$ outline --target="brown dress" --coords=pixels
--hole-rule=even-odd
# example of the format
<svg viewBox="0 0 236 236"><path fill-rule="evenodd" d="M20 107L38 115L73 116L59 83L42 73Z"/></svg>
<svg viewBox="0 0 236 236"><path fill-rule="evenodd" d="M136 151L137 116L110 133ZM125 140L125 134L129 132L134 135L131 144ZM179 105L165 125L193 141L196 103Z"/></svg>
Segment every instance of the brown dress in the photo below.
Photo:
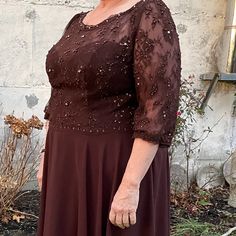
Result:
<svg viewBox="0 0 236 236"><path fill-rule="evenodd" d="M171 144L175 129L179 98L181 67L181 56L178 35L169 8L160 0L141 0L128 10L111 16L97 25L90 26L82 23L87 12L78 13L69 21L61 38L48 52L46 60L46 69L51 87L51 96L44 110L45 114L44 118L50 121L49 128L46 139L45 156L43 171L43 178L37 236L169 236L169 187L169 171L168 148ZM134 138L141 138L149 142L159 144L159 148L151 165L140 186L140 199L137 212L137 223L129 228L121 229L110 223L108 216L113 197L120 183L132 149Z"/></svg>

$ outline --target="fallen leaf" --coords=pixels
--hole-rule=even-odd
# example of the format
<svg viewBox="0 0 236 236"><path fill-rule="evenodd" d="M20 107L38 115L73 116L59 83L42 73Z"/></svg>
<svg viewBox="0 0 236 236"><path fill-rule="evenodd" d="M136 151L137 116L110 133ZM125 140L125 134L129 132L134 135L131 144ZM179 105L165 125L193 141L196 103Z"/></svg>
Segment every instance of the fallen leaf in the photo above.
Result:
<svg viewBox="0 0 236 236"><path fill-rule="evenodd" d="M19 224L21 219L25 219L25 215L21 215L13 214L13 215L12 219L17 221Z"/></svg>

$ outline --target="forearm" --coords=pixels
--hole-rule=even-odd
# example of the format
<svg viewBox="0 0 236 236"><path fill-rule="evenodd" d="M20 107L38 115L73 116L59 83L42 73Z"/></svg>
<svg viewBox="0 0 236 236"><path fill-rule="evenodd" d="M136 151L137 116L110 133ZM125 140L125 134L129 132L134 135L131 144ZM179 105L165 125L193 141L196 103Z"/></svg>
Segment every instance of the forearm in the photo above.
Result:
<svg viewBox="0 0 236 236"><path fill-rule="evenodd" d="M46 138L49 127L49 120L46 120L44 124L44 129L45 127L46 132L44 140L44 149L45 147Z"/></svg>
<svg viewBox="0 0 236 236"><path fill-rule="evenodd" d="M131 153L125 172L123 176L122 183L123 184L136 187L140 187L139 186L142 180L149 168L154 158L159 146L158 144L153 144L144 140L140 138L135 138L133 145L133 147Z"/></svg>
<svg viewBox="0 0 236 236"><path fill-rule="evenodd" d="M44 126L46 130L47 133L49 126L49 120L46 120Z"/></svg>

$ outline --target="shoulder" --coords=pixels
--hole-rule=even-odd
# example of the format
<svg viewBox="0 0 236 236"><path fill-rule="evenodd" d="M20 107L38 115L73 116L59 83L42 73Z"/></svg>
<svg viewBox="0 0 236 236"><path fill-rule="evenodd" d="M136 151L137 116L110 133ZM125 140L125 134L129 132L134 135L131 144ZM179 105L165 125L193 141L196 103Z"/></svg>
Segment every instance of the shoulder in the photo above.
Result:
<svg viewBox="0 0 236 236"><path fill-rule="evenodd" d="M140 12L140 16L139 21L151 21L152 25L155 26L157 22L158 23L168 23L167 20L168 22L173 24L174 23L171 12L170 8L167 5L163 0L142 0L145 2L143 6L141 7Z"/></svg>
<svg viewBox="0 0 236 236"><path fill-rule="evenodd" d="M141 0L145 3L144 4L141 10L142 10L142 12L147 14L152 12L157 13L164 14L166 12L170 12L170 9L164 1L165 0Z"/></svg>
<svg viewBox="0 0 236 236"><path fill-rule="evenodd" d="M87 12L82 12L84 11L77 13L72 16L67 23L64 31L68 30L72 24L73 24L75 20L79 19L82 15L86 13Z"/></svg>
<svg viewBox="0 0 236 236"><path fill-rule="evenodd" d="M145 3L141 10L140 15L138 22L138 29L143 32L149 32L150 37L153 33L153 37L159 37L163 36L165 40L166 41L170 42L172 44L174 39L179 37L178 36L178 35L175 23L173 19L172 14L170 9L163 0L143 0L146 2Z"/></svg>

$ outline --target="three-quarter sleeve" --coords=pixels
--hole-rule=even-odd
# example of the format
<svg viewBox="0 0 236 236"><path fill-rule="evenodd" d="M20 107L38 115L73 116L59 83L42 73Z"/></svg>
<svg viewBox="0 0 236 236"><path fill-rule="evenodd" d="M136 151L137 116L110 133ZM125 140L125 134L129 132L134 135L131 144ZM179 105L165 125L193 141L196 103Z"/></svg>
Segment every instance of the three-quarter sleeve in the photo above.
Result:
<svg viewBox="0 0 236 236"><path fill-rule="evenodd" d="M50 101L52 96L52 92L53 88L51 86L51 93L50 97L47 102L45 106L44 107L44 111L43 109L44 114L44 118L45 120L49 120L50 118L50 109L51 111L50 107L51 109Z"/></svg>
<svg viewBox="0 0 236 236"><path fill-rule="evenodd" d="M49 110L49 100L45 106L43 112L44 110L44 119L49 120L50 113Z"/></svg>
<svg viewBox="0 0 236 236"><path fill-rule="evenodd" d="M134 49L134 75L138 106L135 111L134 116L134 127L133 138L138 137L156 144L161 142L169 146L173 137L175 129L179 102L179 96L181 77L181 55L178 35L175 24L172 18L170 10L163 1L157 0L150 0L148 4L143 11L139 23L136 34Z"/></svg>

